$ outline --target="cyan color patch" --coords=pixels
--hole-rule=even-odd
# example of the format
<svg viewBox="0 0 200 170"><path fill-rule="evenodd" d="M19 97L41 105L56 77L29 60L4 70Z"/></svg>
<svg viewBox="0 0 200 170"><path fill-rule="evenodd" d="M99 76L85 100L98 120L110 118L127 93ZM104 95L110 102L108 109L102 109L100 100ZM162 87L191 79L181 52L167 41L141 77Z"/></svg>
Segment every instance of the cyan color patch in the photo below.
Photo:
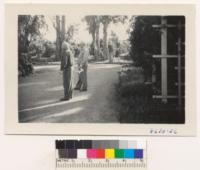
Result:
<svg viewBox="0 0 200 170"><path fill-rule="evenodd" d="M124 149L124 158L133 159L134 157L134 149Z"/></svg>

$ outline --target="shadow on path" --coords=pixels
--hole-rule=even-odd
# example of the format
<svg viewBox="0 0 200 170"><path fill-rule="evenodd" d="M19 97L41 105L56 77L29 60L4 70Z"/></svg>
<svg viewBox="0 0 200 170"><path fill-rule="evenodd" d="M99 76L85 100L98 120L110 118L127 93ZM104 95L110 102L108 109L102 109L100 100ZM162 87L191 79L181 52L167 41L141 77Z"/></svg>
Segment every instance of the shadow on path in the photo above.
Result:
<svg viewBox="0 0 200 170"><path fill-rule="evenodd" d="M96 64L94 63L89 65L88 74L88 91L84 92L74 91L73 99L69 101L59 101L63 94L62 81L62 74L58 73L59 66L52 66L46 72L44 68L42 72L40 72L19 81L19 122L38 122L61 123L118 123L118 115L115 114L113 101L114 93L114 86L118 81L118 72L121 66L114 64ZM74 83L78 80L76 68L74 70Z"/></svg>

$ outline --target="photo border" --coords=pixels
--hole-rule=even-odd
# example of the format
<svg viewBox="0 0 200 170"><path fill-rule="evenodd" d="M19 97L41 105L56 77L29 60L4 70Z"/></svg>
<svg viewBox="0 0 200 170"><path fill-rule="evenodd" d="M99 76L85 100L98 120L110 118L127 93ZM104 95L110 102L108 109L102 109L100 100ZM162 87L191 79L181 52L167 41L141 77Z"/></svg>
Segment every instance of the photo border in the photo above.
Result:
<svg viewBox="0 0 200 170"><path fill-rule="evenodd" d="M195 9L195 4L149 4L151 5L143 4L107 4L103 5L95 4L57 4L7 4L5 7L5 95L5 134L46 134L59 135L63 134L72 135L137 135L182 136L196 136L196 74L195 62L196 58L195 53L195 26L196 22ZM186 19L185 28L186 37L185 44L185 65L186 69L185 70L186 75L185 84L185 124L134 124L126 123L128 124L108 123L56 123L18 123L18 51L17 53L18 48L17 44L18 42L17 21L18 15L63 15L68 13L72 14L77 12L82 13L85 15L184 15ZM159 132L164 129L166 133L152 133L155 132ZM177 132L175 133L171 133L172 130Z"/></svg>

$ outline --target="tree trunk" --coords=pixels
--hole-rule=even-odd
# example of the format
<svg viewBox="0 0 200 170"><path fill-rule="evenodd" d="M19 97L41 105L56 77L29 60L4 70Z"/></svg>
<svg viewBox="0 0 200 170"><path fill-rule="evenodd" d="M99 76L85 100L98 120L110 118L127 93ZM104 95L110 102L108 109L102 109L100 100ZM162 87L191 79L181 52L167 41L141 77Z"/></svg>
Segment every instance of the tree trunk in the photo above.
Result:
<svg viewBox="0 0 200 170"><path fill-rule="evenodd" d="M100 25L101 24L97 23L96 32L96 59L99 60L100 54L100 44L99 33Z"/></svg>
<svg viewBox="0 0 200 170"><path fill-rule="evenodd" d="M56 42L56 56L55 60L58 61L60 59L61 49L61 38L60 31L61 33L60 22L60 17L58 16L56 16L56 35L57 33Z"/></svg>
<svg viewBox="0 0 200 170"><path fill-rule="evenodd" d="M96 57L95 54L96 45L96 41L95 30L92 32L92 55L94 55L94 57ZM95 59L96 59L97 58L95 58Z"/></svg>
<svg viewBox="0 0 200 170"><path fill-rule="evenodd" d="M109 54L108 50L107 35L108 22L104 22L103 27L103 49L104 59L108 59Z"/></svg>
<svg viewBox="0 0 200 170"><path fill-rule="evenodd" d="M65 31L66 33L65 24L65 16L63 14L62 19L62 23L60 24L62 24L61 28L62 26L61 35L61 45L62 43L65 39Z"/></svg>

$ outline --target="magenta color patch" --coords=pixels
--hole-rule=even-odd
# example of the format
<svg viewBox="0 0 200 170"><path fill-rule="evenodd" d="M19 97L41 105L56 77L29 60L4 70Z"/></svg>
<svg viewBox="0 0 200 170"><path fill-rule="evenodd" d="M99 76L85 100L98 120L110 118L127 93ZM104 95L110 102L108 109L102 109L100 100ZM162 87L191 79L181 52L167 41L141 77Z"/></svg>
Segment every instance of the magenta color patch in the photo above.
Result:
<svg viewBox="0 0 200 170"><path fill-rule="evenodd" d="M96 149L87 149L87 158L96 158Z"/></svg>

